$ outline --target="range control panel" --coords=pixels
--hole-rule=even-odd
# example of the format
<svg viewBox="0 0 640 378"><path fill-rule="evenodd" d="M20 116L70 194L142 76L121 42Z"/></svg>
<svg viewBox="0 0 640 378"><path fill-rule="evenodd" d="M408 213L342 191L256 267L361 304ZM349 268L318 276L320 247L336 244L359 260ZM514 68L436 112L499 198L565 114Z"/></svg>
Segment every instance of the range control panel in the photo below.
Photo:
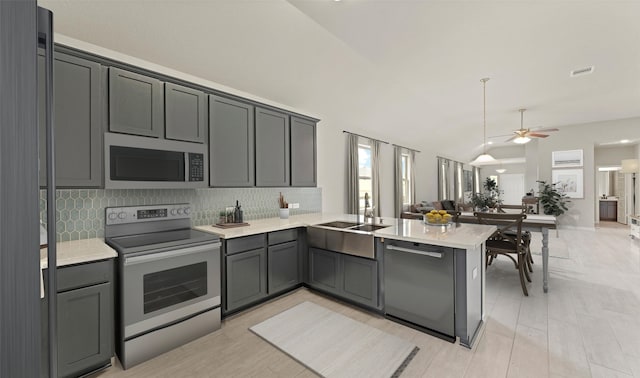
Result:
<svg viewBox="0 0 640 378"><path fill-rule="evenodd" d="M186 219L190 218L191 212L191 208L190 204L172 204L170 205L156 205L138 206L116 207L109 207L105 209L105 225L123 224L163 220Z"/></svg>

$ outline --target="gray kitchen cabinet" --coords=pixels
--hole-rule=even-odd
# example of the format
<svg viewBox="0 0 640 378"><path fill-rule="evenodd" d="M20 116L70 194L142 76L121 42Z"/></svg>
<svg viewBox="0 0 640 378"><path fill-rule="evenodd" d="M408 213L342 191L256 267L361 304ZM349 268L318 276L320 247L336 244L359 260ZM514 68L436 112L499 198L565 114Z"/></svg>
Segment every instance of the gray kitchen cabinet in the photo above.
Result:
<svg viewBox="0 0 640 378"><path fill-rule="evenodd" d="M255 112L255 136L256 186L263 187L281 187L290 185L290 138L289 115L278 112L256 107Z"/></svg>
<svg viewBox="0 0 640 378"><path fill-rule="evenodd" d="M210 186L217 187L249 187L255 185L255 160L254 107L248 104L217 96L209 95L209 116Z"/></svg>
<svg viewBox="0 0 640 378"><path fill-rule="evenodd" d="M248 251L226 256L226 311L229 312L261 299L267 296L266 255L266 249L264 247Z"/></svg>
<svg viewBox="0 0 640 378"><path fill-rule="evenodd" d="M315 248L309 248L309 282L310 286L363 305L374 308L379 307L378 294L378 261Z"/></svg>
<svg viewBox="0 0 640 378"><path fill-rule="evenodd" d="M157 79L120 69L113 67L109 67L109 131L152 137L163 137L164 125L164 83Z"/></svg>
<svg viewBox="0 0 640 378"><path fill-rule="evenodd" d="M206 138L207 120L207 98L205 93L194 89L170 83L165 83L165 138L170 139L190 142L205 143Z"/></svg>
<svg viewBox="0 0 640 378"><path fill-rule="evenodd" d="M342 279L342 294L344 297L371 307L377 307L378 303L378 266L377 261L353 256L342 255L342 268L343 272Z"/></svg>
<svg viewBox="0 0 640 378"><path fill-rule="evenodd" d="M285 290L294 287L300 282L298 264L298 245L297 241L292 241L268 247L268 293L271 294Z"/></svg>
<svg viewBox="0 0 640 378"><path fill-rule="evenodd" d="M291 118L290 137L291 159L291 186L298 187L315 187L317 184L317 163L316 158L317 154L316 149L317 145L316 138L316 123L312 121L292 116Z"/></svg>
<svg viewBox="0 0 640 378"><path fill-rule="evenodd" d="M613 221L617 221L617 201L610 201L612 200L607 201L601 200L599 203L600 220Z"/></svg>
<svg viewBox="0 0 640 378"><path fill-rule="evenodd" d="M58 377L73 377L82 376L105 368L110 366L113 353L113 341L114 337L113 260L101 261L58 268L57 320L58 332ZM42 301L42 323L43 346L47 345L47 304L46 296ZM46 367L47 357L47 348L43 348L42 363ZM46 376L47 370L43 369L42 376Z"/></svg>
<svg viewBox="0 0 640 378"><path fill-rule="evenodd" d="M103 87L101 77L102 66L98 63L61 53L54 53L54 62L55 77L54 86L54 106L56 181L57 187L101 187L103 173L103 156L102 145L103 131L101 123ZM44 80L38 80L39 109L39 149L40 163L39 178L41 186L46 186L46 156L45 103L44 99L45 93ZM38 75L44 75L44 56L38 55Z"/></svg>
<svg viewBox="0 0 640 378"><path fill-rule="evenodd" d="M339 295L342 289L341 284L340 255L339 253L313 248L309 248L309 284L313 287L335 294Z"/></svg>

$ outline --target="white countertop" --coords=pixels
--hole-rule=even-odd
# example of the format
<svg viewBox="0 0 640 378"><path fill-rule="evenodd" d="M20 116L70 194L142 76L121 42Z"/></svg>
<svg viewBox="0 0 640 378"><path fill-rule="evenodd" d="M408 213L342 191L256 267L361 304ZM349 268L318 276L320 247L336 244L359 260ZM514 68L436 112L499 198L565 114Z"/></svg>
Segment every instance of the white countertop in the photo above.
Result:
<svg viewBox="0 0 640 378"><path fill-rule="evenodd" d="M98 238L86 239L63 242L56 243L57 267L95 261L117 257L117 252L107 245L103 239ZM48 267L47 254L47 248L40 249L40 260L41 268L44 269Z"/></svg>
<svg viewBox="0 0 640 378"><path fill-rule="evenodd" d="M449 227L446 232L442 232L442 227L426 225L419 220L384 218L375 217L375 223L392 225L373 232L374 236L392 239L423 243L463 249L472 249L483 243L498 228L494 226L471 224L460 224ZM199 226L194 228L202 231L215 234L224 239L228 239L293 228L310 226L333 221L342 221L363 222L363 217L354 215L322 213L291 216L287 219L272 218L249 221L249 226L225 229L211 226Z"/></svg>

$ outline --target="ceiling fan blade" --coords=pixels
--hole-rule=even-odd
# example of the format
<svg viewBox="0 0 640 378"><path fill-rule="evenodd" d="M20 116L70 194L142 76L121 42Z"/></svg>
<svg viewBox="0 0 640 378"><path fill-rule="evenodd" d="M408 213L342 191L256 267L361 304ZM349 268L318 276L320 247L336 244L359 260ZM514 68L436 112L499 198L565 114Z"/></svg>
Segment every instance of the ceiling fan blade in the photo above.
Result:
<svg viewBox="0 0 640 378"><path fill-rule="evenodd" d="M530 137L541 138L545 138L549 136L546 134L532 133L530 133L526 136Z"/></svg>
<svg viewBox="0 0 640 378"><path fill-rule="evenodd" d="M519 137L519 136L520 135L516 134L514 135L510 138L505 141L505 142L509 142Z"/></svg>
<svg viewBox="0 0 640 378"><path fill-rule="evenodd" d="M531 131L538 132L550 132L559 131L559 129L555 128L542 128L540 129L536 129Z"/></svg>

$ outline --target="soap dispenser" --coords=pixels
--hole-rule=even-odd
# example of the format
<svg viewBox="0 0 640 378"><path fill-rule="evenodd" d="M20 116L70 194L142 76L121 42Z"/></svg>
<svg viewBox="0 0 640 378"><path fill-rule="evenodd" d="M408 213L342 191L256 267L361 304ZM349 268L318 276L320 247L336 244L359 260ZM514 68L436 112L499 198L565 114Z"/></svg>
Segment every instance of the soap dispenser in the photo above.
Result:
<svg viewBox="0 0 640 378"><path fill-rule="evenodd" d="M241 209L241 205L240 207L239 202L237 199L236 204L236 205L234 213L235 222L238 223L243 223L243 212Z"/></svg>

